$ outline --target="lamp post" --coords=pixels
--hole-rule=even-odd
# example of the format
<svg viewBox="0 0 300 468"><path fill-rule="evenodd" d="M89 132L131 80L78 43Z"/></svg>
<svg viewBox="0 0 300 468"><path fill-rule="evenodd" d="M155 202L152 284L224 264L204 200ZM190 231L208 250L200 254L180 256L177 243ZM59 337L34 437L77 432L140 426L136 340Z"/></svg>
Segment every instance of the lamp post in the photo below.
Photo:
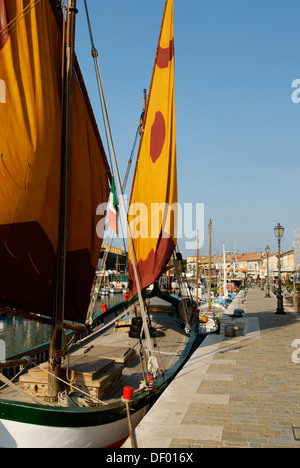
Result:
<svg viewBox="0 0 300 468"><path fill-rule="evenodd" d="M269 260L270 248L268 244L267 247L266 246L265 251L267 255L267 277L266 294L265 298L270 298L270 284L269 267Z"/></svg>
<svg viewBox="0 0 300 468"><path fill-rule="evenodd" d="M281 244L281 238L283 237L284 233L284 228L278 223L276 227L275 225L274 231L275 235L278 240L278 284L277 303L277 307L276 314L280 315L284 315L285 314L283 306L283 299L281 287L281 248L280 250Z"/></svg>
<svg viewBox="0 0 300 468"><path fill-rule="evenodd" d="M264 258L265 257L261 256L261 264L260 271L261 285L261 289L263 292L264 288L264 279L262 275L263 267L263 262Z"/></svg>

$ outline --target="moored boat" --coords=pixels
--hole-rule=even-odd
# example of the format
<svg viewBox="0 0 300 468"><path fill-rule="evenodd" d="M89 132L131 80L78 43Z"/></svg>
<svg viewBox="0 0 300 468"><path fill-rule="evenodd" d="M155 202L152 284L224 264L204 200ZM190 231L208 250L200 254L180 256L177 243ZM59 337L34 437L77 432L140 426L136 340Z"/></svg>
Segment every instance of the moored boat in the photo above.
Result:
<svg viewBox="0 0 300 468"><path fill-rule="evenodd" d="M98 331L80 340L77 346L74 346L68 360L69 372L73 371L78 355L82 365L96 366L97 376L91 381L85 368L85 390L89 391L88 395L77 393L74 388L83 383L77 374L77 383L73 385L73 394L87 406L60 406L66 393L62 390L61 401L50 406L35 402L45 396L47 380L47 375L44 365L31 368L20 380L21 388L26 389L28 394L21 397L19 385L15 388L9 386L0 392L0 446L6 448L35 448L95 448L120 446L129 434L125 403L122 399L124 387L131 386L136 389L130 406L132 423L135 427L190 356L194 349L197 332L196 325L189 335L182 330L182 322L173 302L172 317L168 309L154 307L154 311L150 313L152 327L157 331L156 341L164 367L164 374L155 379L155 386L146 388L143 383L143 377L139 355L135 351L141 341L137 338L129 338L129 332L134 314L126 312L127 303L123 303L98 317ZM62 388L68 389L68 379ZM105 367L101 373L101 366Z"/></svg>
<svg viewBox="0 0 300 468"><path fill-rule="evenodd" d="M67 5L51 0L32 2L12 0L0 0L0 76L5 78L7 97L0 109L0 140L5 147L1 156L0 186L6 189L0 191L0 271L1 313L51 324L52 332L47 358L43 364L27 357L0 364L2 385L0 393L0 446L4 448L66 447L73 448L112 447L120 444L129 434L130 421L134 427L188 359L195 344L198 328L198 318L194 316L194 304L172 299L167 307L149 302L144 291L163 273L176 245L175 226L159 226L157 239L139 244L129 235L131 300L102 314L97 324L92 319L96 296L91 293L102 243L103 232L96 238L96 227L99 221L94 208L107 200L113 180L79 67L74 55L76 0L68 0ZM149 205L153 200L147 185L156 180L161 201L172 206L177 199L174 88L173 0L167 0L157 52L132 192L131 204L138 200ZM161 135L152 131L154 123L165 127L164 152L161 145ZM150 159L148 144L153 137L159 140ZM134 390L131 400L124 399L124 386ZM151 161L145 172L145 154ZM18 120L8 120L7 115L18 115ZM65 329L72 329L72 337L65 333ZM16 56L22 63L15 67ZM93 46L93 59L98 58ZM79 332L88 334L78 339ZM117 175L118 191L122 193ZM84 183L90 189L81 190Z"/></svg>

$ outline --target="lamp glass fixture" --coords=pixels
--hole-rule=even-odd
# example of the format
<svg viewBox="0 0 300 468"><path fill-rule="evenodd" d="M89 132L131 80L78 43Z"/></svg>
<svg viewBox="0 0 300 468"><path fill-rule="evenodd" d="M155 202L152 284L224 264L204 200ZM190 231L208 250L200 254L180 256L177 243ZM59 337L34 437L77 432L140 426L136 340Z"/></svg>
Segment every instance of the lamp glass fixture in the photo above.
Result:
<svg viewBox="0 0 300 468"><path fill-rule="evenodd" d="M280 224L279 222L276 227L275 225L274 232L276 237L278 238L282 238L284 234L284 229Z"/></svg>

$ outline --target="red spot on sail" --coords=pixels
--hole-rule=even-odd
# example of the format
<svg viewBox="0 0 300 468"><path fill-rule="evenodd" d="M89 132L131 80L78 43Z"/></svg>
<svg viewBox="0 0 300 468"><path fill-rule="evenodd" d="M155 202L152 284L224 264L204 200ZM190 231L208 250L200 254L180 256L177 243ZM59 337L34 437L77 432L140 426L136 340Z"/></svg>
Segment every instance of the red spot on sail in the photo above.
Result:
<svg viewBox="0 0 300 468"><path fill-rule="evenodd" d="M157 112L155 118L151 131L150 152L151 157L154 164L158 160L161 154L164 145L166 133L166 128L164 116L161 112Z"/></svg>
<svg viewBox="0 0 300 468"><path fill-rule="evenodd" d="M169 47L164 49L164 48L159 47L157 59L157 66L161 69L168 68L169 64L169 62L173 59L174 55L174 40L173 38L170 42Z"/></svg>
<svg viewBox="0 0 300 468"><path fill-rule="evenodd" d="M152 248L147 258L145 261L141 260L138 263L138 268L141 284L142 289L146 288L158 278L162 273L165 269L168 262L175 248L175 242L171 237L165 236L165 238L163 234L159 236L155 252ZM137 293L137 287L136 283L132 264L129 259L129 285L130 295L133 296Z"/></svg>
<svg viewBox="0 0 300 468"><path fill-rule="evenodd" d="M3 29L7 27L8 23L7 11L6 6L6 0L0 0L0 31L3 31ZM9 31L5 31L2 33L0 32L0 50L4 47L9 37Z"/></svg>

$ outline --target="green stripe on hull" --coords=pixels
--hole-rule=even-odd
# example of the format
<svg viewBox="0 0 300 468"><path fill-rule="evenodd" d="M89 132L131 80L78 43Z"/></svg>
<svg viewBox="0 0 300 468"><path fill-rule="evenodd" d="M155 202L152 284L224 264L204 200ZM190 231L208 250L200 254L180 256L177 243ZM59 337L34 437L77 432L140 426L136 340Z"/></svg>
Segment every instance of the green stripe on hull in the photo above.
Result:
<svg viewBox="0 0 300 468"><path fill-rule="evenodd" d="M126 418L126 408L124 404L112 407L105 406L98 408L65 408L34 405L21 403L10 401L0 401L0 419L5 420L10 420L18 422L42 426L55 427L89 427L102 425ZM137 411L149 403L154 396L149 395L141 399L132 405L132 410Z"/></svg>
<svg viewBox="0 0 300 468"><path fill-rule="evenodd" d="M3 400L0 399L0 419L41 426L77 428L99 426L115 422L123 419L127 417L126 411L126 407L123 403L115 404L94 408L70 408L43 406L34 404ZM179 371L191 355L197 335L195 328L192 332L184 352L173 367L162 377L158 378L156 391L143 393L135 396L131 406L132 414L149 405L153 404Z"/></svg>

